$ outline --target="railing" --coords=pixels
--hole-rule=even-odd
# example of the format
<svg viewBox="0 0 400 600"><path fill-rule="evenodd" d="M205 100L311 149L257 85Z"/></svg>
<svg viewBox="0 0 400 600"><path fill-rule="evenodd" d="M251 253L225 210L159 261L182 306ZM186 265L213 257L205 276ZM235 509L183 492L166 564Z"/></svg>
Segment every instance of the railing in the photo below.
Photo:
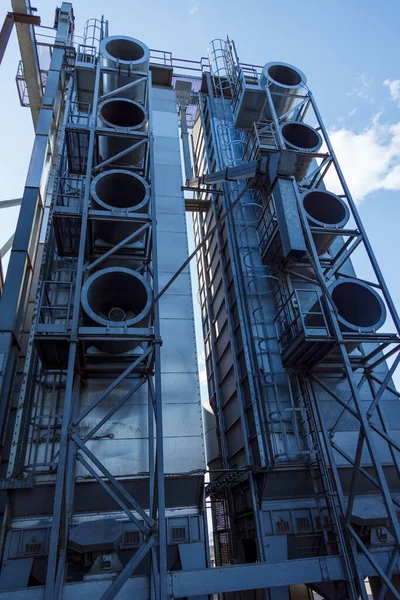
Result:
<svg viewBox="0 0 400 600"><path fill-rule="evenodd" d="M305 338L319 337L327 338L330 337L330 332L321 300L320 296L316 290L304 289L295 289L286 302L280 309L276 317L276 325L278 340L282 352L286 349L297 336L303 331Z"/></svg>
<svg viewBox="0 0 400 600"><path fill-rule="evenodd" d="M101 20L94 18L89 19L84 26L83 40L85 45L87 44L92 45L95 49L97 55L97 49L100 44L101 40L108 35L108 21L104 21L103 16Z"/></svg>
<svg viewBox="0 0 400 600"><path fill-rule="evenodd" d="M98 51L96 47L92 45L83 44L79 44L78 46L76 58L76 62L89 64L94 66L96 62Z"/></svg>
<svg viewBox="0 0 400 600"><path fill-rule="evenodd" d="M240 99L247 85L252 85L257 86L259 77L257 69L255 66L247 66L243 64L239 64L233 69L232 76L233 84L233 88L232 109L235 114Z"/></svg>
<svg viewBox="0 0 400 600"><path fill-rule="evenodd" d="M91 104L89 103L74 101L70 103L70 109L68 117L68 123L74 125L81 125L86 128L89 127L89 119L91 112Z"/></svg>
<svg viewBox="0 0 400 600"><path fill-rule="evenodd" d="M83 181L81 177L71 175L67 177L60 177L56 188L55 197L55 206L75 208L81 208L83 201Z"/></svg>
<svg viewBox="0 0 400 600"><path fill-rule="evenodd" d="M18 64L16 78L16 82L18 94L21 106L26 107L30 106L28 91L24 72L22 60L20 60ZM43 94L47 81L47 76L48 72L44 70L40 70L42 90Z"/></svg>
<svg viewBox="0 0 400 600"><path fill-rule="evenodd" d="M275 207L272 195L270 195L268 202L264 206L263 210L260 216L258 226L257 224L257 229L260 247L260 252L262 257L265 248L278 226L277 221Z"/></svg>
<svg viewBox="0 0 400 600"><path fill-rule="evenodd" d="M72 294L72 282L60 281L50 281L43 282L40 304L39 317L39 324L63 325L67 329L69 323Z"/></svg>
<svg viewBox="0 0 400 600"><path fill-rule="evenodd" d="M260 154L267 153L277 152L279 148L278 142L275 133L273 124L271 123L255 122L248 137L248 141L243 154L243 161L251 161L259 158Z"/></svg>
<svg viewBox="0 0 400 600"><path fill-rule="evenodd" d="M26 455L24 471L39 474L51 472L51 464L56 461L59 447L60 435L66 378L62 372L42 373L31 387L28 398L33 407L28 429L26 443ZM56 399L53 410L49 410L47 399L50 394Z"/></svg>

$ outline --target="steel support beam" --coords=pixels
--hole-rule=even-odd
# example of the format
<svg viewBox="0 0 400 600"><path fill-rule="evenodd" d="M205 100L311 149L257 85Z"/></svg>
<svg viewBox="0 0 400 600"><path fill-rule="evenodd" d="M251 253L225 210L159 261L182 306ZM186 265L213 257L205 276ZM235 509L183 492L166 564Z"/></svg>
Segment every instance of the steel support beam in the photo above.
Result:
<svg viewBox="0 0 400 600"><path fill-rule="evenodd" d="M13 233L10 237L0 249L0 260L4 257L11 248L14 240L15 234Z"/></svg>
<svg viewBox="0 0 400 600"><path fill-rule="evenodd" d="M288 585L322 583L346 580L342 559L338 556L327 556L319 558L298 559L275 562L265 562L243 565L171 572L167 574L165 591L173 598L195 597L208 594L281 587ZM64 586L63 600L99 600L110 586L111 578L94 582L69 583ZM133 598L137 600L149 600L149 577L134 577L127 580L123 589L118 596L122 600ZM0 592L0 600L44 600L44 587L33 587L20 590ZM376 576L376 567L372 566L369 558L360 554L359 558L360 577ZM385 571L391 564L392 555L389 550L373 554L374 563Z"/></svg>
<svg viewBox="0 0 400 600"><path fill-rule="evenodd" d="M29 104L35 130L38 124L42 101L42 85L39 61L36 43L34 28L32 24L17 22L16 27L21 56L27 88L29 100ZM11 4L14 12L32 17L32 10L30 0L12 0ZM72 5L68 3L70 9L72 15ZM64 25L60 22L60 26ZM70 26L71 22L67 24Z"/></svg>
<svg viewBox="0 0 400 600"><path fill-rule="evenodd" d="M59 23L56 36L56 47L53 52L46 86L47 94L47 102L41 109L40 125L37 129L33 150L11 253L8 272L3 291L0 312L0 352L3 356L3 367L0 373L0 431L7 417L16 362L18 358L21 328L28 302L38 248L39 235L42 222L43 204L48 179L46 166L57 160L57 154L52 155L55 144L55 137L61 118L61 98L65 91L66 84L64 66L65 49L70 46L73 29L72 20L72 6L68 3L63 3L60 9L64 19ZM29 41L25 41L25 49L33 62L36 50L32 25L19 24L23 36L28 36ZM13 0L13 7L16 12L31 14L29 1Z"/></svg>
<svg viewBox="0 0 400 600"><path fill-rule="evenodd" d="M8 13L5 18L3 25L0 32L0 65L2 61L11 35L14 21L12 15L13 14Z"/></svg>
<svg viewBox="0 0 400 600"><path fill-rule="evenodd" d="M0 210L4 208L8 208L18 206L20 206L22 202L22 198L16 198L18 199L13 199L0 201Z"/></svg>
<svg viewBox="0 0 400 600"><path fill-rule="evenodd" d="M0 65L3 58L9 41L14 23L17 23L31 25L40 25L40 17L29 14L23 13L16 13L10 12L6 15L0 34Z"/></svg>
<svg viewBox="0 0 400 600"><path fill-rule="evenodd" d="M188 188L197 188L202 185L213 185L228 181L235 181L252 178L258 174L266 174L267 159L263 158L258 160L245 163L238 166L225 168L225 169L200 176L193 179L188 182Z"/></svg>

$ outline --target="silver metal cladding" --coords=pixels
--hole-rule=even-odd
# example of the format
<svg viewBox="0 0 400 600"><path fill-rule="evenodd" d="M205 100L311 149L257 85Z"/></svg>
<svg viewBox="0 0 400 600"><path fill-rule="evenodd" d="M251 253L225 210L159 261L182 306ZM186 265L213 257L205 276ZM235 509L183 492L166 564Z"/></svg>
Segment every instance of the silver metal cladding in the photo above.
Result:
<svg viewBox="0 0 400 600"><path fill-rule="evenodd" d="M295 107L300 100L299 95L302 95L302 90L306 85L306 76L297 68L289 64L281 62L271 62L266 64L263 68L260 79L260 84L264 89L268 87L270 92L276 113L279 118ZM265 108L264 116L269 119L272 119L272 114L268 105Z"/></svg>
<svg viewBox="0 0 400 600"><path fill-rule="evenodd" d="M148 125L148 117L146 109L137 102L123 98L113 98L104 101L98 105L98 117L101 126L109 129L113 129L120 134L135 132L146 132ZM140 142L132 137L114 136L109 135L105 136L100 135L98 144L99 148L99 153L102 160L107 160L132 146L136 142ZM113 164L115 166L135 166L143 160L145 153L145 144L141 144L138 148L134 149L116 160Z"/></svg>
<svg viewBox="0 0 400 600"><path fill-rule="evenodd" d="M342 278L337 280L328 287L331 294L333 302L338 312L337 316L340 326L343 331L355 331L363 333L372 333L382 327L386 319L386 308L381 298L378 294L372 287L360 280L348 278Z"/></svg>
<svg viewBox="0 0 400 600"><path fill-rule="evenodd" d="M140 274L130 269L123 267L108 267L98 271L88 278L82 288L81 300L86 316L85 323L91 325L102 325L109 329L125 327L148 327L150 320L150 312L152 300L152 292L148 281ZM126 341L111 340L95 342L93 345L102 350L114 354L125 352L134 348L139 344L136 340Z"/></svg>
<svg viewBox="0 0 400 600"><path fill-rule="evenodd" d="M307 216L308 221L311 227L315 227L329 229L340 229L344 227L350 218L350 212L345 202L340 198L331 192L320 190L312 190L302 195L302 203ZM312 234L316 249L319 255L325 253L329 248L335 239L335 234L320 232L312 232Z"/></svg>
<svg viewBox="0 0 400 600"><path fill-rule="evenodd" d="M111 69L118 69L118 73L108 72L103 73L103 94L109 93L116 89L127 85L132 82L132 72L147 72L149 67L150 52L148 47L142 42L134 38L123 36L111 36L102 40L100 47L100 54L102 66ZM128 88L121 93L121 97L129 98L135 100L143 100L145 89L145 82L141 82Z"/></svg>

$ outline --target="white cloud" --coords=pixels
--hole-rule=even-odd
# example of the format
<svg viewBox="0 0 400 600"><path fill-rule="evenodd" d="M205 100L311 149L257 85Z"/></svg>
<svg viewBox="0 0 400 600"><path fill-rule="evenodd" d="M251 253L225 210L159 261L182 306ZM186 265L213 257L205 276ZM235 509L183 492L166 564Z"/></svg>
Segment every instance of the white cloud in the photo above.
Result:
<svg viewBox="0 0 400 600"><path fill-rule="evenodd" d="M386 79L382 84L389 87L390 95L391 100L397 103L400 109L400 80L394 80Z"/></svg>
<svg viewBox="0 0 400 600"><path fill-rule="evenodd" d="M359 98L368 99L370 98L369 89L372 84L372 78L365 74L361 74L356 80L359 84L346 94L349 96L354 96Z"/></svg>
<svg viewBox="0 0 400 600"><path fill-rule="evenodd" d="M379 123L379 115L377 115L363 131L357 132L347 127L330 130L330 138L351 193L355 201L359 203L368 195L379 190L400 190L400 122L388 125ZM325 180L328 189L336 193L340 192L337 179L331 167Z"/></svg>
<svg viewBox="0 0 400 600"><path fill-rule="evenodd" d="M195 6L192 6L192 8L190 8L189 12L192 16L193 15L198 12L199 9L197 5L193 5Z"/></svg>

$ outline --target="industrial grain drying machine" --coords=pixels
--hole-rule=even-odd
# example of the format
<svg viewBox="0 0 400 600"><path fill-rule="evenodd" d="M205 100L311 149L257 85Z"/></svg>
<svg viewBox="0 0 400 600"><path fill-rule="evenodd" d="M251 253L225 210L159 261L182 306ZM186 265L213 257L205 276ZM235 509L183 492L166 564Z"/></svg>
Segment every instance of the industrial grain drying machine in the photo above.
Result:
<svg viewBox="0 0 400 600"><path fill-rule="evenodd" d="M399 598L399 396L392 379L400 360L400 322L304 74L294 66L272 61L261 67L240 63L232 40L215 40L200 62L173 58L170 52L151 50L137 38L108 34L108 21L93 19L86 24L84 38L75 36L72 6L65 2L56 12L54 40L43 41L39 25L32 26L30 3L12 0L23 60L16 76L22 104L31 106L36 137L2 297L0 316L0 409L2 449L2 513L0 599L136 598L140 599L199 598L302 600L316 593L329 600L367 598L367 584L375 599ZM202 426L189 263L196 256L209 400L205 403ZM370 264L371 280L358 279L351 262L354 253L363 251ZM185 211L193 213L195 251L188 257ZM51 61L47 69L41 68L37 47L47 48ZM45 71L35 89L34 69ZM212 528L212 544L208 539L207 512Z"/></svg>

